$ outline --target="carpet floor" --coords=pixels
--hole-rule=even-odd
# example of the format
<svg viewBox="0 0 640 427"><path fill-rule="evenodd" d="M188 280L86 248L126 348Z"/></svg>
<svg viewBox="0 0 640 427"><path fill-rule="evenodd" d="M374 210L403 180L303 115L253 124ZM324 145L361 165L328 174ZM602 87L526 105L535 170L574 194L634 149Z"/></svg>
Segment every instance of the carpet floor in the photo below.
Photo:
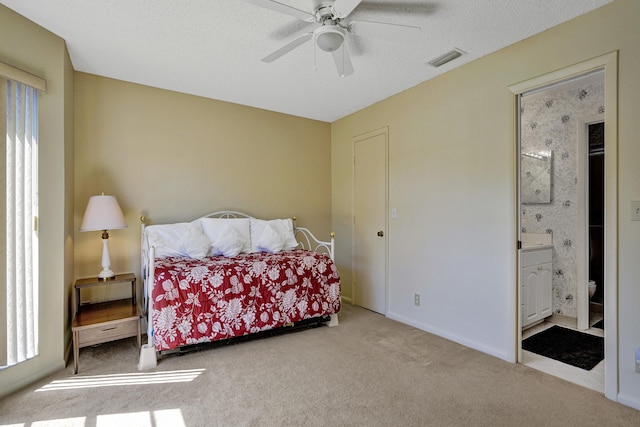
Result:
<svg viewBox="0 0 640 427"><path fill-rule="evenodd" d="M586 370L590 370L604 359L604 338L555 325L522 341L522 349Z"/></svg>
<svg viewBox="0 0 640 427"><path fill-rule="evenodd" d="M520 364L510 363L346 303L340 314L340 326L324 327L160 359L156 368L140 372L137 368L139 354L134 338L80 349L79 373L74 376L72 364L58 372L0 400L0 425L101 427L108 426L180 427L217 426L515 426L623 426L640 425L640 412L607 399L603 395Z"/></svg>

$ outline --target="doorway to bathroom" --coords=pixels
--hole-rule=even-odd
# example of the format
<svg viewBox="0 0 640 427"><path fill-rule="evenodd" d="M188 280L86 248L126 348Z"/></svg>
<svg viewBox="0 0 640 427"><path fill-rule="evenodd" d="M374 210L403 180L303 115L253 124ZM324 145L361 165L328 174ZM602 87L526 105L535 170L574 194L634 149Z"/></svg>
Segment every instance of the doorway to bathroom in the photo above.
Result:
<svg viewBox="0 0 640 427"><path fill-rule="evenodd" d="M521 304L525 307L521 325L523 332L524 363L533 366L544 366L546 371L552 373L558 371L572 375L568 379L599 391L604 392L604 356L603 329L590 329L588 319L581 328L579 308L588 296L588 282L604 264L595 262L598 254L602 255L604 242L603 211L604 192L603 181L603 164L591 162L598 150L589 145L591 133L595 136L598 123L594 123L604 112L604 71L594 70L560 82L524 93L520 97L520 146L521 158L520 189L521 209L520 226L522 246ZM575 376L567 363L571 360L581 360L587 356L582 343L588 343L595 335L598 345L583 345L597 349L596 364L583 372L576 369ZM555 325L582 332L571 335L576 337L574 345L569 346L556 339L544 339ZM599 153L604 155L603 144ZM543 343L534 346L533 342Z"/></svg>
<svg viewBox="0 0 640 427"><path fill-rule="evenodd" d="M616 305L611 296L617 295L616 273L617 241L616 159L617 139L615 126L603 126L606 122L616 123L616 54L613 53L511 86L512 92L517 96L518 118L517 168L518 174L518 299L517 339L518 361L538 369L605 393L606 397L615 396L618 378L613 375L605 375L605 370L614 374L617 370ZM604 360L591 371L584 371L553 360L538 357L522 350L522 340L555 325L585 332L607 339L604 344ZM601 282L598 292L603 315L607 313L607 321L603 322L603 329L590 328L597 321L589 304L589 279ZM603 138L592 151L587 141L600 132ZM552 253L550 262L537 256L547 252ZM589 204L599 204L599 211L589 211ZM531 298L538 298L538 317L533 303ZM537 270L528 265L533 257L537 263ZM590 261L600 258L599 266ZM531 284L541 289L532 292ZM533 251L536 256L522 255ZM537 279L531 270L538 271ZM551 275L543 274L549 268ZM588 193L599 189L601 193ZM590 183L587 178L594 175Z"/></svg>

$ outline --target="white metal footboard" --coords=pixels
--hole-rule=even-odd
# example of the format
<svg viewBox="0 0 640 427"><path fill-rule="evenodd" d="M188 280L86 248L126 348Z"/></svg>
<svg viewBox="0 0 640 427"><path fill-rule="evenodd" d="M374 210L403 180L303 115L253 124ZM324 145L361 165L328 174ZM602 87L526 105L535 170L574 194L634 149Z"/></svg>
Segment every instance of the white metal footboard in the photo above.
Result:
<svg viewBox="0 0 640 427"><path fill-rule="evenodd" d="M152 294L154 278L154 271L155 249L149 245L148 238L144 231L145 225L145 216L140 216L141 228L141 271L142 293L142 318L146 321L147 335L147 344L142 346L139 360L138 369L143 370L155 367L157 364L157 356L153 342L153 326L150 318L152 311Z"/></svg>
<svg viewBox="0 0 640 427"><path fill-rule="evenodd" d="M294 226L294 230L295 236L301 248L312 251L322 253L327 253L332 260L334 260L334 250L335 232L330 233L331 241L320 241L306 228Z"/></svg>
<svg viewBox="0 0 640 427"><path fill-rule="evenodd" d="M295 226L296 216L292 217L294 224L294 233L301 249L304 249L320 253L327 253L333 262L335 261L334 257L335 253L335 232L330 232L330 241L319 241L312 232L306 228ZM330 327L338 326L339 323L337 314L330 315L330 321L326 323Z"/></svg>
<svg viewBox="0 0 640 427"><path fill-rule="evenodd" d="M143 317L148 318L148 314L151 313L152 293L153 285L154 269L155 251L153 247L149 245L148 239L144 229L145 229L145 216L140 216L141 226L141 275L143 288L142 293L142 307ZM152 329L151 322L148 322L147 326L148 336L148 342L152 344Z"/></svg>

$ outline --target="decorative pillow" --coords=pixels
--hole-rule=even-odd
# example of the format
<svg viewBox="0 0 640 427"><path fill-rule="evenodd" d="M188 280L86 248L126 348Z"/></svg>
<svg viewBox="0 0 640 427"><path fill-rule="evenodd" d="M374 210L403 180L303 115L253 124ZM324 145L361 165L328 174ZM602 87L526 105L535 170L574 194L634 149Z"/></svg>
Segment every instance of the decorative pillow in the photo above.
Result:
<svg viewBox="0 0 640 427"><path fill-rule="evenodd" d="M283 249L285 242L285 238L272 227L271 225L267 224L264 228L264 230L258 240L254 245L257 251L261 251L274 253L279 252Z"/></svg>
<svg viewBox="0 0 640 427"><path fill-rule="evenodd" d="M208 254L211 241L202 233L200 228L197 224L187 223L175 223L171 224L151 225L144 228L149 241L149 245L155 247L155 254L156 258L163 258L175 256L187 256L200 259L204 257Z"/></svg>
<svg viewBox="0 0 640 427"><path fill-rule="evenodd" d="M190 223L187 232L181 241L181 245L184 252L191 258L202 259L208 255L211 242L207 236L203 234L201 228L196 224Z"/></svg>
<svg viewBox="0 0 640 427"><path fill-rule="evenodd" d="M222 255L226 257L233 257L241 253L245 245L244 240L238 231L230 225L225 224L222 231L217 239L211 242L211 255Z"/></svg>
<svg viewBox="0 0 640 427"><path fill-rule="evenodd" d="M251 237L250 230L250 222L249 218L203 218L198 220L205 235L209 238L211 242L215 242L220 239L221 234L225 231L225 226L228 225L234 229L238 234L243 244L241 252L245 252L247 253L251 251L251 245L250 241Z"/></svg>
<svg viewBox="0 0 640 427"><path fill-rule="evenodd" d="M295 237L293 229L293 221L290 219L263 220L257 219L251 219L251 232L252 252L259 252L265 249L260 249L257 244L260 240L268 225L275 232L282 237L283 243L281 250L291 250L297 247L298 243Z"/></svg>

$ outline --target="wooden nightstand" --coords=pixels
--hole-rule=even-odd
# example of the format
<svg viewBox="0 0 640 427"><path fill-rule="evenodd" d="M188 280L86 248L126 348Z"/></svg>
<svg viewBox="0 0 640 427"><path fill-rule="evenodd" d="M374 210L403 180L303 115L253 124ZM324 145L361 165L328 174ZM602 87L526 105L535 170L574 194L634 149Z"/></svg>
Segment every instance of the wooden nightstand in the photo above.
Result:
<svg viewBox="0 0 640 427"><path fill-rule="evenodd" d="M72 323L74 366L74 373L78 373L78 361L80 348L125 338L137 336L138 348L141 344L140 311L136 303L136 276L132 273L127 273L105 280L97 278L79 279L75 283L76 314ZM93 304L80 305L80 289L95 286L108 286L109 285L131 282L132 292L132 298Z"/></svg>

